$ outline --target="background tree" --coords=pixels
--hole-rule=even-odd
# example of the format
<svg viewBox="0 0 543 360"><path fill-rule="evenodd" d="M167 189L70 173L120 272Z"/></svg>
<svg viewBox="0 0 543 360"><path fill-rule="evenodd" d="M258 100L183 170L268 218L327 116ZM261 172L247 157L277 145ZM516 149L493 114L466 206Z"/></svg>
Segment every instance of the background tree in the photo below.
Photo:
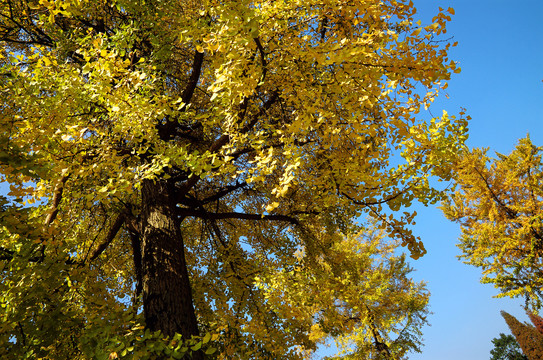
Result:
<svg viewBox="0 0 543 360"><path fill-rule="evenodd" d="M543 334L543 318L536 314L532 311L527 311L528 317L529 315L530 320L536 329L539 333Z"/></svg>
<svg viewBox="0 0 543 360"><path fill-rule="evenodd" d="M462 234L459 245L466 263L482 268L483 272L482 282L493 284L502 291L502 296L527 296L533 306L540 307L542 298L541 289L543 285L543 173L542 148L535 146L527 137L520 140L513 152L508 155L497 154L497 158L488 158L486 150L476 149L462 153L455 166L456 170L454 177L457 189L443 205L443 211L447 217L461 224Z"/></svg>
<svg viewBox="0 0 543 360"><path fill-rule="evenodd" d="M219 357L268 358L298 358L313 350L324 336L342 337L359 330L349 343L362 352L369 341L386 344L390 352L400 354L416 345L420 322L408 314L423 311L424 297L407 286L405 265L375 270L385 285L414 300L396 309L382 297L362 299L350 320L329 309L355 301L344 297L365 278L365 270L359 267L346 274L330 254L341 240L365 229L353 220L365 213L377 219L376 226L409 248L415 258L425 253L422 243L408 229L416 212L397 212L418 200L425 204L441 200L443 195L429 185L429 175L450 180L450 163L466 137L466 120L447 116L425 122L416 115L430 104L457 66L446 57L450 44L439 39L453 10L440 11L429 25L416 23L414 3L403 1L155 1L46 1L0 0L0 96L2 100L0 170L11 191L2 216L2 342L14 355L59 358L114 356L144 357L139 351L153 351L177 357L192 349L195 358L203 357L203 349L213 342ZM294 268L308 285L317 286L323 297L300 317L286 310L291 300L272 302L276 281ZM324 269L343 276L341 283L311 280L325 278ZM344 251L345 261L374 249ZM303 264L293 264L294 254L302 249L306 255ZM395 344L386 338L407 321ZM296 298L296 284L292 284L286 296Z"/></svg>
<svg viewBox="0 0 543 360"><path fill-rule="evenodd" d="M522 353L521 349L513 335L506 335L501 332L499 338L491 339L494 347L490 352L491 356L490 360L528 360L528 358Z"/></svg>
<svg viewBox="0 0 543 360"><path fill-rule="evenodd" d="M543 333L539 331L533 325L521 322L511 315L503 311L501 313L517 341L523 352L529 360L537 360L543 358ZM537 317L533 313L532 317Z"/></svg>

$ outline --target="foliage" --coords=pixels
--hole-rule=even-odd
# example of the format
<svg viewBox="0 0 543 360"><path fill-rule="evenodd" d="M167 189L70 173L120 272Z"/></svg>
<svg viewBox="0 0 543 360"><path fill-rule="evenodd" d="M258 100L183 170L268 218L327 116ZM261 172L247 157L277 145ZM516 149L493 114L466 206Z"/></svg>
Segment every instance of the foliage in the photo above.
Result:
<svg viewBox="0 0 543 360"><path fill-rule="evenodd" d="M529 360L526 356L522 354L521 350L514 336L512 335L506 335L500 332L500 337L492 339L494 347L490 352L491 356L490 360Z"/></svg>
<svg viewBox="0 0 543 360"><path fill-rule="evenodd" d="M538 360L543 358L543 333L530 324L520 322L515 317L503 311L501 313L508 325L512 333L515 337L525 356L530 360ZM530 317L542 319L532 313Z"/></svg>
<svg viewBox="0 0 543 360"><path fill-rule="evenodd" d="M483 268L483 282L493 284L502 291L502 296L525 296L531 299L534 306L541 307L543 279L542 267L543 263L543 175L542 148L533 145L528 137L520 140L513 152L508 155L497 154L497 159L488 158L486 150L476 149L464 152L456 163L455 179L457 190L442 206L447 217L460 223L462 227L462 235L459 246L463 253L461 257L469 264Z"/></svg>
<svg viewBox="0 0 543 360"><path fill-rule="evenodd" d="M539 333L543 334L543 318L531 311L527 311L528 317L529 315L530 320L536 329Z"/></svg>
<svg viewBox="0 0 543 360"><path fill-rule="evenodd" d="M318 344L332 337L350 349L346 355L384 353L399 359L409 350L418 350L428 295L423 286L412 283L404 258L391 255L396 243L386 244L383 237L395 238L417 258L426 252L420 240L408 229L417 214L408 208L415 200L427 205L443 199L443 194L430 186L429 176L451 180L450 164L466 138L466 120L447 115L427 121L416 115L430 105L457 67L446 55L451 45L440 39L454 10L441 10L428 25L417 22L412 1L272 1L0 0L0 173L10 185L10 198L2 202L0 246L1 292L0 350L21 358L181 357L189 351L198 360L206 353L218 358L300 358L311 355ZM357 225L354 220L365 213L376 220L367 226Z"/></svg>
<svg viewBox="0 0 543 360"><path fill-rule="evenodd" d="M368 229L355 236L334 236L327 252L317 259L309 257L304 249L296 255L288 269L259 276L256 281L257 286L262 289L269 304L278 317L292 321L304 321L309 330L308 339L317 343L324 343L332 334L338 347L350 356L358 358L378 359L382 351L386 352L391 359L404 359L408 348L420 352L420 329L426 322L427 307L429 294L422 283L416 284L407 276L412 270L407 264L404 256L393 255L398 245L385 243L382 233L374 233ZM278 337L281 333L268 335Z"/></svg>

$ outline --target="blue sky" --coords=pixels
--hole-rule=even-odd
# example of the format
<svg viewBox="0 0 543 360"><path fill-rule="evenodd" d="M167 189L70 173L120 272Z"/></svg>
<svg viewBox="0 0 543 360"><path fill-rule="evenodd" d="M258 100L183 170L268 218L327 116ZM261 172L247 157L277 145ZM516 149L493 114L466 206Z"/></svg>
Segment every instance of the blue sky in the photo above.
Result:
<svg viewBox="0 0 543 360"><path fill-rule="evenodd" d="M451 79L447 91L450 99L441 99L435 103L432 111L436 116L443 109L454 115L462 106L472 118L468 145L474 147L489 147L491 152L510 153L518 139L529 133L534 144L543 147L543 0L520 0L515 2L500 0L413 0L422 19L428 21L440 5L443 8L453 7L456 13L448 27L447 34L460 44L451 51L451 59L459 62L462 72ZM520 307L524 301L492 298L499 292L490 285L479 284L480 270L462 263L454 257L460 253L455 246L459 233L459 228L456 224L448 222L436 208L421 208L415 230L423 239L429 253L420 260L410 262L416 270L415 279L427 281L432 295L430 302L433 314L430 318L431 327L424 328L425 347L422 354L414 354L409 357L413 360L481 360L490 358L491 340L501 332L510 333L498 311L504 310L523 320L527 319Z"/></svg>

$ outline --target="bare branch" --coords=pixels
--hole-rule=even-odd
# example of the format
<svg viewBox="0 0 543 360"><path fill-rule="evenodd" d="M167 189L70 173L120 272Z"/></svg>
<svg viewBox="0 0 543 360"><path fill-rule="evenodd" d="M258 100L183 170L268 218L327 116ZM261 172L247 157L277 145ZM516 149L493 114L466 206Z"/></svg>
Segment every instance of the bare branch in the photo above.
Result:
<svg viewBox="0 0 543 360"><path fill-rule="evenodd" d="M125 222L126 218L125 214L120 214L116 219L109 230L104 240L92 254L89 260L90 263L94 260L104 252L106 248L110 245Z"/></svg>
<svg viewBox="0 0 543 360"><path fill-rule="evenodd" d="M197 51L195 51L193 60L192 71L187 84L181 96L181 100L185 105L184 109L187 109L186 105L190 103L199 80L203 63L204 54ZM159 128L159 133L162 139L166 140L171 138L178 123L175 119L170 119L164 125Z"/></svg>
<svg viewBox="0 0 543 360"><path fill-rule="evenodd" d="M401 195L404 194L404 191L398 191L397 193L387 198L381 200L369 202L360 201L355 199L344 192L340 192L340 194L344 196L349 200L355 204L357 205L366 206L380 205L386 203L395 199ZM409 188L405 190L405 191L409 189Z"/></svg>
<svg viewBox="0 0 543 360"><path fill-rule="evenodd" d="M236 219L258 221L279 221L288 222L295 225L299 225L299 221L295 218L291 216L278 214L276 215L252 214L235 212L213 213L197 210L191 210L185 215L197 217L209 220L232 219Z"/></svg>
<svg viewBox="0 0 543 360"><path fill-rule="evenodd" d="M55 189L52 201L51 210L44 223L44 225L48 226L49 225L54 221L58 213L58 207L61 201L64 186L69 176L70 175L66 174L60 180Z"/></svg>
<svg viewBox="0 0 543 360"><path fill-rule="evenodd" d="M206 198L201 201L201 204L204 205L217 200L237 190L246 186L247 186L247 182L242 182L240 183L236 183L236 185L233 185L227 186L220 190L216 193Z"/></svg>

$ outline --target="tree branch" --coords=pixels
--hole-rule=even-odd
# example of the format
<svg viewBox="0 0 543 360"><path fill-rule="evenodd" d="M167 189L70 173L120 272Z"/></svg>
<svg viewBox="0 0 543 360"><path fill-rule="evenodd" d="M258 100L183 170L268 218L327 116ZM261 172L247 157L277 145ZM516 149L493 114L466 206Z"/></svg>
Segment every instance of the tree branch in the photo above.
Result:
<svg viewBox="0 0 543 360"><path fill-rule="evenodd" d="M247 186L247 182L242 182L240 183L236 183L236 185L233 185L227 186L220 190L216 193L200 201L201 204L204 205L217 200L237 190L246 186Z"/></svg>
<svg viewBox="0 0 543 360"><path fill-rule="evenodd" d="M52 201L51 210L44 223L44 225L48 226L49 225L54 221L58 213L58 207L62 198L63 189L66 182L69 176L68 174L67 174L62 177L57 185L56 185Z"/></svg>
<svg viewBox="0 0 543 360"><path fill-rule="evenodd" d="M380 205L388 202L395 199L404 193L405 189L404 191L399 191L395 194L387 198L381 200L370 202L365 202L357 200L345 193L345 192L342 191L338 192L356 205L367 206Z"/></svg>
<svg viewBox="0 0 543 360"><path fill-rule="evenodd" d="M134 296L136 298L141 294L143 289L142 274L142 258L141 245L139 233L133 232L134 231L129 231L133 253L134 266L136 278L136 284ZM135 304L135 298L134 301Z"/></svg>
<svg viewBox="0 0 543 360"><path fill-rule="evenodd" d="M193 60L192 71L187 84L181 96L181 100L185 106L182 110L186 109L192 98L200 77L204 58L204 54L197 51L195 52ZM175 119L173 120L169 119L166 123L159 128L159 133L160 137L164 140L168 140L172 138L174 134L175 129L178 125L178 123Z"/></svg>
<svg viewBox="0 0 543 360"><path fill-rule="evenodd" d="M196 210L189 210L186 214L186 216L192 216L204 219L211 220L232 219L236 219L258 221L266 220L269 221L281 221L288 222L295 225L299 225L299 221L295 218L291 216L278 214L274 215L252 214L235 212L211 213L206 211Z"/></svg>
<svg viewBox="0 0 543 360"><path fill-rule="evenodd" d="M252 119L243 127L238 131L242 134L247 132L251 130L258 121L259 118L266 113L267 110L279 99L279 95L277 91L274 91L269 98L260 109L258 113L254 115ZM211 153L215 152L219 150L230 141L230 135L224 134L211 145L209 149ZM199 181L199 177L193 175L186 183L179 188L179 193L181 197L188 193L194 186Z"/></svg>
<svg viewBox="0 0 543 360"><path fill-rule="evenodd" d="M13 259L15 252L15 251L4 247L0 247L0 261L5 260L10 261Z"/></svg>
<svg viewBox="0 0 543 360"><path fill-rule="evenodd" d="M120 214L116 219L109 230L104 240L95 250L90 257L89 262L91 262L94 260L104 252L106 248L110 245L125 222L126 218L125 214Z"/></svg>
<svg viewBox="0 0 543 360"><path fill-rule="evenodd" d="M498 197L493 190L485 177L476 167L473 167L474 169L484 182L491 195L492 199L501 207L504 209L509 219L513 220L513 219L517 218L518 214L503 203Z"/></svg>

